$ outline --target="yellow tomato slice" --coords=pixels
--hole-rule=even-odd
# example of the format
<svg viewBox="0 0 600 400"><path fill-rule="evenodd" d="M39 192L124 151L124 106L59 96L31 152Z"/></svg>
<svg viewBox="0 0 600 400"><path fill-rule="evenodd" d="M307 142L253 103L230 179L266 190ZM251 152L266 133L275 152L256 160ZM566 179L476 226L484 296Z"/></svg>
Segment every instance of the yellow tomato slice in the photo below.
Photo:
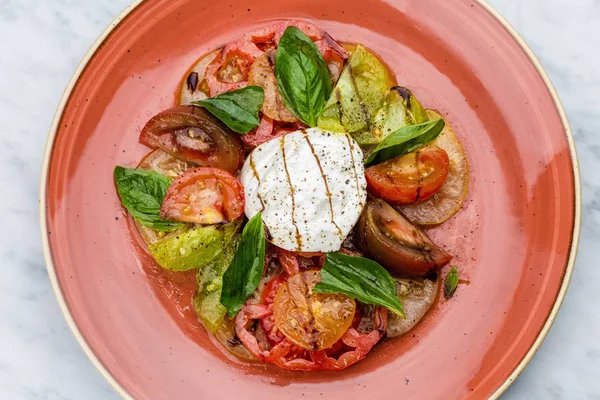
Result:
<svg viewBox="0 0 600 400"><path fill-rule="evenodd" d="M274 300L273 307L275 322L278 329L293 343L305 349L312 351L324 350L330 347L339 340L352 324L356 307L355 301L344 294L327 294L317 293L312 290L321 279L320 272L315 270L309 270L295 275L290 278L280 287Z"/></svg>

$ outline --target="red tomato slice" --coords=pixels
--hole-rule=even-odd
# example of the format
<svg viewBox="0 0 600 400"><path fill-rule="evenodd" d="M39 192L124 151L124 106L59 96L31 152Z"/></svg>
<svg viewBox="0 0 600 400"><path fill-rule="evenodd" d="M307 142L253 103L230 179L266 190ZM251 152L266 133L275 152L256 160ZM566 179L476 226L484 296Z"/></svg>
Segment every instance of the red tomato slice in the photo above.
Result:
<svg viewBox="0 0 600 400"><path fill-rule="evenodd" d="M405 155L368 168L365 172L369 192L372 196L383 199L391 204L400 205L410 204L425 200L434 195L442 186L445 182L449 171L449 157L445 150L435 146L429 146Z"/></svg>
<svg viewBox="0 0 600 400"><path fill-rule="evenodd" d="M247 85L248 72L255 58L259 56L263 53L253 42L247 41L246 36L225 46L222 50L208 66L206 70L205 79L210 91L212 97L223 93L241 88Z"/></svg>
<svg viewBox="0 0 600 400"><path fill-rule="evenodd" d="M214 224L233 221L243 216L245 202L243 188L240 182L232 175L226 171L215 168L200 167L189 171L181 175L171 184L164 198L161 210L161 218L168 220L173 220L191 223L204 224Z"/></svg>
<svg viewBox="0 0 600 400"><path fill-rule="evenodd" d="M145 126L140 135L139 142L154 149L159 148L180 159L202 166L208 166L220 168L234 173L243 164L244 154L243 146L239 137L214 116L200 107L189 105L170 108L154 116Z"/></svg>

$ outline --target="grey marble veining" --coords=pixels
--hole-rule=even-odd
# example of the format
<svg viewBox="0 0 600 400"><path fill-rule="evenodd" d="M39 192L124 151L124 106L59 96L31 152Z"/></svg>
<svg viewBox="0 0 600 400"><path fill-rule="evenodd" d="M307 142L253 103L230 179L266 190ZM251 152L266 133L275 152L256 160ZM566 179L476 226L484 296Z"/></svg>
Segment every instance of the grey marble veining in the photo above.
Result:
<svg viewBox="0 0 600 400"><path fill-rule="evenodd" d="M40 166L44 144L53 113L65 86L82 56L97 36L119 11L127 5L128 0L0 0L0 175L2 223L0 235L0 399L96 400L117 399L117 395L87 359L70 332L56 302L46 273L39 239L37 203ZM510 399L600 399L600 308L598 302L600 271L594 252L600 240L600 148L600 0L490 0L492 4L513 24L529 43L547 69L563 100L576 137L581 165L583 190L583 226L579 257L569 292L555 324L543 345L529 366L503 398Z"/></svg>

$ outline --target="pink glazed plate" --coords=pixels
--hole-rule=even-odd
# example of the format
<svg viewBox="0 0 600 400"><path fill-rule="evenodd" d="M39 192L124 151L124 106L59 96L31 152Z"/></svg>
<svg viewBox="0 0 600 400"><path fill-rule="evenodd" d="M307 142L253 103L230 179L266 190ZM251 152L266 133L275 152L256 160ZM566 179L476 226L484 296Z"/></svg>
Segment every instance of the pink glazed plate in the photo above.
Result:
<svg viewBox="0 0 600 400"><path fill-rule="evenodd" d="M542 67L512 28L483 1L467 0L244 0L149 0L132 3L100 37L77 70L60 104L48 140L41 182L41 226L48 271L68 323L90 359L125 399L238 399L357 398L466 399L497 398L526 366L549 330L564 297L574 265L580 226L580 183L574 144L563 108ZM461 212L444 225L429 231L433 238L454 251L456 264L468 284L461 284L453 301L439 302L411 334L379 345L365 360L346 370L334 373L296 373L263 366L245 366L225 356L210 339L190 307L194 275L173 275L160 270L139 247L133 225L119 203L111 173L115 165L134 166L149 149L137 143L140 129L151 116L174 105L181 78L200 55L217 48L252 28L283 18L304 19L320 25L341 41L361 42L379 54L395 72L400 84L411 88L427 108L440 110L462 141L469 160L471 180L468 197Z"/></svg>

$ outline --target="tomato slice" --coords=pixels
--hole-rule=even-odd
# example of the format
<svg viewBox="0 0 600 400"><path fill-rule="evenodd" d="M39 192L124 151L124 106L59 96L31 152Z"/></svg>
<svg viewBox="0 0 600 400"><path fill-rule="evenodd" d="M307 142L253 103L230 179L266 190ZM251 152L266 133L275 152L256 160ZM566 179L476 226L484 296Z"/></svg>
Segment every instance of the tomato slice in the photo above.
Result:
<svg viewBox="0 0 600 400"><path fill-rule="evenodd" d="M445 183L449 170L449 157L445 150L435 146L429 146L416 151L368 168L365 172L369 192L372 196L383 199L392 204L397 205L411 204L428 199L436 193Z"/></svg>
<svg viewBox="0 0 600 400"><path fill-rule="evenodd" d="M233 132L219 120L201 107L188 105L186 106L179 106L163 111L152 118L145 126L140 135L139 142L153 148L159 148L180 159L202 166L208 166L220 168L234 173L243 164L244 152L242 143L237 134Z"/></svg>
<svg viewBox="0 0 600 400"><path fill-rule="evenodd" d="M267 116L263 115L259 126L253 131L241 137L246 146L251 149L270 140L294 131L305 128L306 126L300 122L290 123L275 121Z"/></svg>
<svg viewBox="0 0 600 400"><path fill-rule="evenodd" d="M324 350L330 347L339 340L348 329L352 323L356 306L355 301L344 294L327 294L312 292L313 287L321 280L319 271L309 270L290 277L279 289L273 303L273 313L277 327L291 342L302 348L312 351Z"/></svg>
<svg viewBox="0 0 600 400"><path fill-rule="evenodd" d="M358 234L361 247L363 251L389 270L394 271L404 277L425 277L434 274L443 266L451 262L452 256L433 242L422 229L415 226L391 206L380 199L370 199L367 204L358 222Z"/></svg>
<svg viewBox="0 0 600 400"><path fill-rule="evenodd" d="M228 44L222 50L208 66L206 70L205 78L212 97L226 92L244 87L247 85L248 72L255 58L263 53L253 42L247 41L245 37Z"/></svg>
<svg viewBox="0 0 600 400"><path fill-rule="evenodd" d="M250 69L256 58L260 56L265 52L274 50L285 30L289 26L295 26L306 34L310 39L314 41L324 57L332 58L326 54L331 51L336 52L343 61L348 57L347 51L335 41L321 28L308 22L297 20L275 22L271 25L248 33L241 38L226 45L209 65L206 70L205 80L210 90L210 95L215 96L222 93L248 86L248 76Z"/></svg>
<svg viewBox="0 0 600 400"><path fill-rule="evenodd" d="M232 175L226 171L215 168L201 167L185 172L171 184L164 198L161 210L161 219L172 220L201 224L213 224L234 221L243 215L245 202L243 188L240 182Z"/></svg>
<svg viewBox="0 0 600 400"><path fill-rule="evenodd" d="M235 318L235 328L236 336L251 354L260 360L264 360L269 354L268 350L261 348L257 339L249 330L254 323L255 320L259 320L267 317L272 314L272 308L262 304L246 304L238 313Z"/></svg>
<svg viewBox="0 0 600 400"><path fill-rule="evenodd" d="M298 121L294 113L287 108L281 96L274 70L274 63L275 51L271 50L256 58L250 69L248 77L248 84L262 87L264 90L264 102L261 109L262 113L273 120L281 121L294 122Z"/></svg>
<svg viewBox="0 0 600 400"><path fill-rule="evenodd" d="M454 132L450 124L447 121L445 127L433 144L445 150L449 156L450 162L450 169L445 183L435 195L424 201L415 204L402 206L400 210L405 216L413 222L419 225L437 225L443 223L459 211L467 195L469 184L469 170L468 161L463 147L458 137ZM426 110L430 120L443 117L438 113L431 110Z"/></svg>
<svg viewBox="0 0 600 400"><path fill-rule="evenodd" d="M277 327L273 314L259 320L261 325L266 334L267 338L272 345L281 342L285 337ZM268 306L272 305L279 288L285 283L285 277L276 277L269 281L262 292L262 303Z"/></svg>
<svg viewBox="0 0 600 400"><path fill-rule="evenodd" d="M260 328L252 328L255 320L260 320L262 329L269 325L273 318L275 304L253 304L248 302L237 315L235 321L235 330L237 338L257 359L274 364L283 369L298 371L308 371L327 370L338 371L346 368L365 358L368 353L383 336L387 328L387 310L382 307L377 307L373 316L374 322L373 329L367 332L362 332L353 326L343 332L340 339L336 341L328 348L316 351L309 351L293 342L286 336L273 338L269 336L272 347L258 339ZM282 287L281 278L276 278L266 286L271 288L262 294L264 301L268 301L272 297L270 292L277 286ZM275 327L270 335L278 335L282 333ZM356 325L356 318L349 318L351 324ZM304 274L312 272L307 270Z"/></svg>

